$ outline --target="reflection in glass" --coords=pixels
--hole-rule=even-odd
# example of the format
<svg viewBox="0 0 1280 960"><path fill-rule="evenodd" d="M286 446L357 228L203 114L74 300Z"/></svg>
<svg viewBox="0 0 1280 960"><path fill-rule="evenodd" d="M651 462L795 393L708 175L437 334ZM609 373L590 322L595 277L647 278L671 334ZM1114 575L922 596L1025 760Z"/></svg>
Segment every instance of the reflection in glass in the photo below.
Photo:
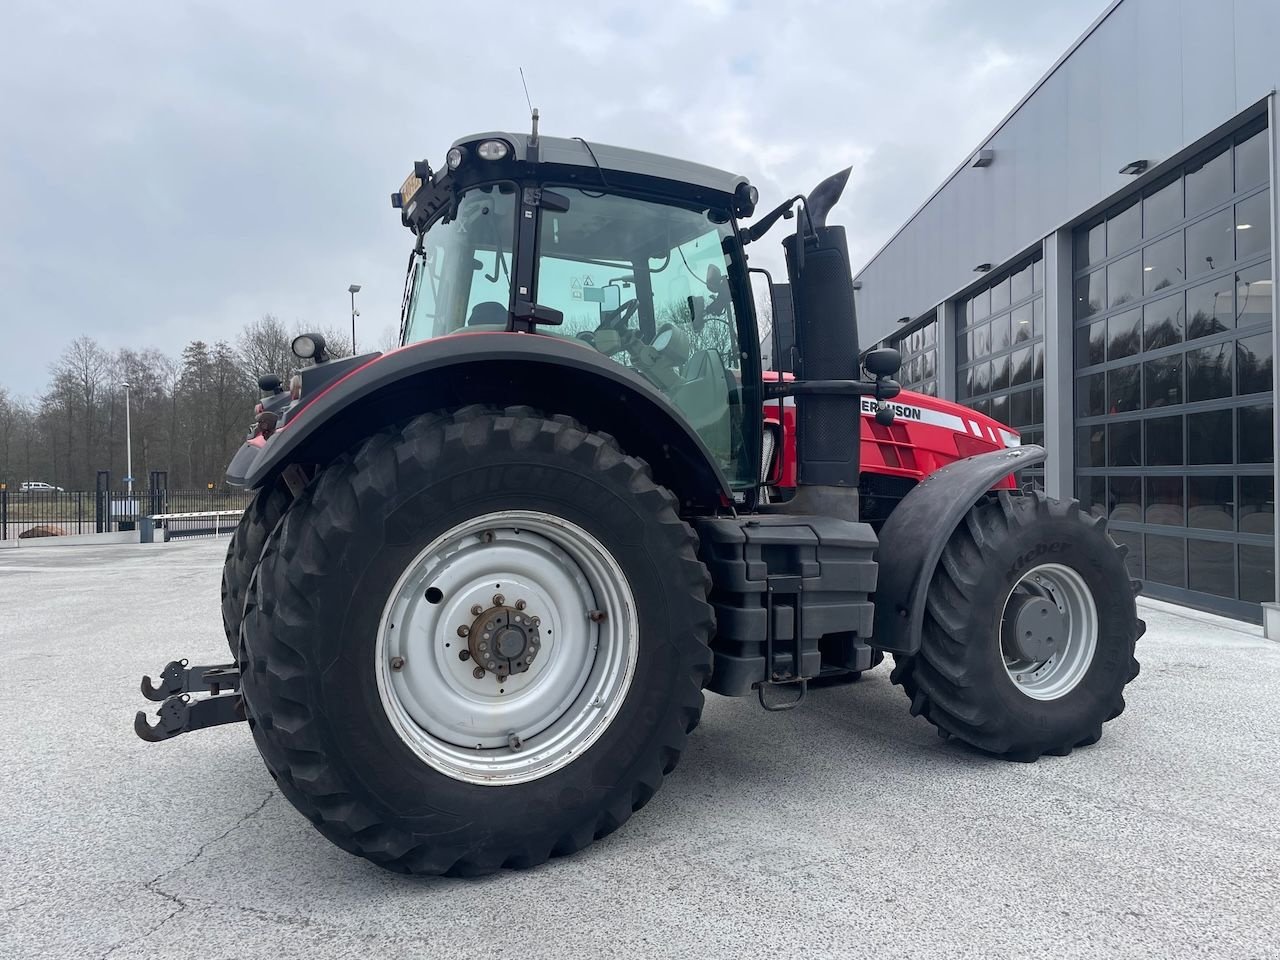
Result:
<svg viewBox="0 0 1280 960"><path fill-rule="evenodd" d="M1105 321L1101 321L1076 329L1076 357L1077 366L1084 367L1102 363L1105 359L1105 338L1106 328Z"/></svg>
<svg viewBox="0 0 1280 960"><path fill-rule="evenodd" d="M990 325L991 335L991 349L994 353L1007 348L1010 344L1010 316L1006 313L993 319Z"/></svg>
<svg viewBox="0 0 1280 960"><path fill-rule="evenodd" d="M1144 362L1144 372L1145 406L1149 408L1182 403L1182 358L1179 354L1173 356Z"/></svg>
<svg viewBox="0 0 1280 960"><path fill-rule="evenodd" d="M994 358L991 362L991 387L992 391L1006 389L1010 384L1010 354L1005 354Z"/></svg>
<svg viewBox="0 0 1280 960"><path fill-rule="evenodd" d="M1186 543L1183 538L1151 534L1145 534L1146 564L1147 568L1146 579L1160 583L1185 588Z"/></svg>
<svg viewBox="0 0 1280 960"><path fill-rule="evenodd" d="M1105 278L1103 270L1097 270L1090 274L1077 278L1075 282L1075 315L1077 319L1093 315L1101 310L1105 302Z"/></svg>
<svg viewBox="0 0 1280 960"><path fill-rule="evenodd" d="M971 368L970 383L972 394L976 395L988 392L990 388L991 376L990 363L985 361Z"/></svg>
<svg viewBox="0 0 1280 960"><path fill-rule="evenodd" d="M1210 153L1203 155L1187 167L1185 173L1185 198L1186 216L1191 217L1229 198L1233 191L1232 162L1229 144L1214 148Z"/></svg>
<svg viewBox="0 0 1280 960"><path fill-rule="evenodd" d="M1273 457L1273 435L1272 404L1241 407L1238 412L1238 441L1239 463L1264 463L1271 462Z"/></svg>
<svg viewBox="0 0 1280 960"><path fill-rule="evenodd" d="M1179 526L1185 525L1183 490L1183 478L1179 476L1146 477L1145 482L1146 500L1145 517L1146 523Z"/></svg>
<svg viewBox="0 0 1280 960"><path fill-rule="evenodd" d="M1001 423L1008 424L1009 420L1009 397L1006 393L992 396L991 403L990 416Z"/></svg>
<svg viewBox="0 0 1280 960"><path fill-rule="evenodd" d="M1242 545L1238 547L1240 579L1240 599L1257 602L1270 602L1275 600L1275 582L1274 551L1271 546Z"/></svg>
<svg viewBox="0 0 1280 960"><path fill-rule="evenodd" d="M1084 417L1102 415L1106 413L1105 390L1105 373L1100 372L1078 378L1076 391L1077 407L1077 415Z"/></svg>
<svg viewBox="0 0 1280 960"><path fill-rule="evenodd" d="M1266 182L1269 174L1268 143L1266 128L1263 126L1255 132L1244 135L1235 146L1235 190L1239 192Z"/></svg>
<svg viewBox="0 0 1280 960"><path fill-rule="evenodd" d="M1113 316L1107 320L1108 338L1107 359L1114 360L1137 354L1141 348L1141 328L1142 314L1141 310L1135 309Z"/></svg>
<svg viewBox="0 0 1280 960"><path fill-rule="evenodd" d="M1077 427L1076 431L1077 439L1077 450L1078 466L1082 468L1105 466L1105 439L1106 435L1105 424L1099 423L1092 425Z"/></svg>
<svg viewBox="0 0 1280 960"><path fill-rule="evenodd" d="M1183 239L1180 233L1169 236L1143 249L1143 271L1144 293L1149 294L1181 283L1183 279Z"/></svg>
<svg viewBox="0 0 1280 960"><path fill-rule="evenodd" d="M1229 464L1233 461L1232 444L1232 412L1228 410L1216 410L1187 415L1188 433L1188 462L1192 464Z"/></svg>
<svg viewBox="0 0 1280 960"><path fill-rule="evenodd" d="M993 285L990 289L991 303L991 311L994 313L1006 308L1010 305L1010 281L1007 276L1006 278Z"/></svg>
<svg viewBox="0 0 1280 960"><path fill-rule="evenodd" d="M1106 478L1100 476L1078 477L1077 484L1077 495L1082 507L1095 516L1102 516L1106 514Z"/></svg>
<svg viewBox="0 0 1280 960"><path fill-rule="evenodd" d="M1108 466L1121 467L1141 466L1141 438L1139 421L1111 421L1107 425Z"/></svg>
<svg viewBox="0 0 1280 960"><path fill-rule="evenodd" d="M1140 522L1142 514L1141 493L1141 477L1124 477L1114 476L1109 478L1108 507L1110 520Z"/></svg>
<svg viewBox="0 0 1280 960"><path fill-rule="evenodd" d="M1016 385L1029 383L1032 379L1032 349L1028 347L1013 352L1011 383Z"/></svg>
<svg viewBox="0 0 1280 960"><path fill-rule="evenodd" d="M1182 219L1182 183L1180 178L1175 178L1172 182L1147 194L1143 201L1144 213L1144 236L1149 237L1156 236L1171 227Z"/></svg>
<svg viewBox="0 0 1280 960"><path fill-rule="evenodd" d="M1155 349L1181 342L1183 334L1183 295L1178 293L1147 304L1143 308L1144 348L1148 350Z"/></svg>
<svg viewBox="0 0 1280 960"><path fill-rule="evenodd" d="M975 357L980 357L988 355L991 351L991 332L989 324L984 323L974 327L973 352Z"/></svg>
<svg viewBox="0 0 1280 960"><path fill-rule="evenodd" d="M1012 336L1014 342L1020 342L1030 339L1033 334L1033 305L1028 303L1016 308L1011 315Z"/></svg>
<svg viewBox="0 0 1280 960"><path fill-rule="evenodd" d="M1141 236L1141 208L1136 198L1130 206L1108 218L1107 225L1107 248L1109 256L1113 256L1137 244Z"/></svg>
<svg viewBox="0 0 1280 960"><path fill-rule="evenodd" d="M1181 416L1150 418L1144 422L1145 442L1145 463L1149 466L1171 466L1183 464L1183 437Z"/></svg>
<svg viewBox="0 0 1280 960"><path fill-rule="evenodd" d="M1274 528L1274 479L1270 476L1241 476L1239 480L1240 490L1239 513L1240 532L1271 535Z"/></svg>
<svg viewBox="0 0 1280 960"><path fill-rule="evenodd" d="M1017 303L1029 297L1033 291L1033 269L1031 264L1027 264L1025 267L1013 274L1010 280L1010 294L1011 302Z"/></svg>
<svg viewBox="0 0 1280 960"><path fill-rule="evenodd" d="M1213 541L1190 540L1188 546L1188 583L1189 589L1226 597L1235 597L1235 549L1233 544Z"/></svg>
<svg viewBox="0 0 1280 960"><path fill-rule="evenodd" d="M972 297L973 313L973 320L980 320L989 316L991 311L989 290L984 290Z"/></svg>
<svg viewBox="0 0 1280 960"><path fill-rule="evenodd" d="M1141 256L1136 252L1108 265L1107 270L1107 286L1109 293L1109 306L1116 307L1142 297L1141 266Z"/></svg>
<svg viewBox="0 0 1280 960"><path fill-rule="evenodd" d="M1229 279L1219 279L1190 288L1186 293L1187 340L1195 339L1230 329L1234 323L1231 285Z"/></svg>
<svg viewBox="0 0 1280 960"><path fill-rule="evenodd" d="M1233 478L1229 476L1190 476L1188 480L1188 525L1199 529L1233 530L1235 525L1234 521L1235 507L1233 493Z"/></svg>
<svg viewBox="0 0 1280 960"><path fill-rule="evenodd" d="M1034 422L1032 415L1031 391L1016 391L1011 395L1010 406L1010 425L1019 428L1025 427Z"/></svg>
<svg viewBox="0 0 1280 960"><path fill-rule="evenodd" d="M1237 392L1241 395L1271 391L1273 387L1272 364L1272 355L1273 347L1271 333L1238 339L1236 343L1238 382Z"/></svg>
<svg viewBox="0 0 1280 960"><path fill-rule="evenodd" d="M1256 323L1270 324L1272 308L1272 289L1271 266L1269 261L1236 273L1236 282L1238 325L1243 327Z"/></svg>
<svg viewBox="0 0 1280 960"><path fill-rule="evenodd" d="M1074 243L1074 260L1076 269L1081 269L1091 264L1101 262L1105 257L1105 224L1100 222L1087 230L1081 230L1076 233Z"/></svg>
<svg viewBox="0 0 1280 960"><path fill-rule="evenodd" d="M1187 400L1193 402L1230 396L1232 391L1232 373L1231 369L1232 347L1229 342L1187 351Z"/></svg>
<svg viewBox="0 0 1280 960"><path fill-rule="evenodd" d="M1269 191L1264 191L1235 205L1235 222L1236 260L1243 260L1270 251L1270 230Z"/></svg>
<svg viewBox="0 0 1280 960"><path fill-rule="evenodd" d="M1136 410L1141 407L1140 383L1140 364L1133 364L1113 369L1107 372L1107 413L1113 413Z"/></svg>
<svg viewBox="0 0 1280 960"><path fill-rule="evenodd" d="M1193 277L1218 269L1232 262L1234 251L1234 226L1231 209L1220 211L1188 227L1186 231L1186 265L1188 277Z"/></svg>

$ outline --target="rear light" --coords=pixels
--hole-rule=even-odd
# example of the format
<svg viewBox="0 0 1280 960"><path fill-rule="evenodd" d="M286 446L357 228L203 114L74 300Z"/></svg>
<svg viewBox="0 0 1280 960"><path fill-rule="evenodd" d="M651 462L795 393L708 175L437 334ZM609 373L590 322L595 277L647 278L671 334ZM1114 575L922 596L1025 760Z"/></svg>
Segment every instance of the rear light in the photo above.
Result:
<svg viewBox="0 0 1280 960"><path fill-rule="evenodd" d="M994 446L990 440L977 438L965 433L955 433L954 437L956 449L960 458L966 458L991 452Z"/></svg>

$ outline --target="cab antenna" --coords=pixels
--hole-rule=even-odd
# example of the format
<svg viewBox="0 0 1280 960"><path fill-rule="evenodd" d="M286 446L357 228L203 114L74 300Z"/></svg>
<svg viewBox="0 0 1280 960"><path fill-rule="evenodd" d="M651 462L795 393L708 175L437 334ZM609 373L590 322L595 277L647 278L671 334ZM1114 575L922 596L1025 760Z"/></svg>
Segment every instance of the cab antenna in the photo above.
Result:
<svg viewBox="0 0 1280 960"><path fill-rule="evenodd" d="M530 111L532 127L530 141L531 144L536 145L538 140L538 132L539 112L537 108L533 107L529 93L525 76L522 67L518 67L528 107Z"/></svg>

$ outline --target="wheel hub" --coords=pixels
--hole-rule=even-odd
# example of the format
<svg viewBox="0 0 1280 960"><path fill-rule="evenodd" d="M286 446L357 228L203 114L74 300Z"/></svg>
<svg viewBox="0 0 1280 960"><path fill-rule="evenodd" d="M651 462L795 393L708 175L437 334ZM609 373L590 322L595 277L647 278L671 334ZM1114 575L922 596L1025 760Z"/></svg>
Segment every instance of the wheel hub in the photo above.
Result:
<svg viewBox="0 0 1280 960"><path fill-rule="evenodd" d="M527 671L541 647L540 621L538 617L526 613L524 600L519 600L514 607L503 604L501 596L494 596L495 605L481 612L466 630L470 656L485 672L493 674L499 681Z"/></svg>
<svg viewBox="0 0 1280 960"><path fill-rule="evenodd" d="M1025 596L1011 599L1006 611L1002 627L1004 645L1007 653L1019 659L1040 662L1047 660L1060 649L1067 636L1068 626L1064 614L1052 600L1043 596Z"/></svg>

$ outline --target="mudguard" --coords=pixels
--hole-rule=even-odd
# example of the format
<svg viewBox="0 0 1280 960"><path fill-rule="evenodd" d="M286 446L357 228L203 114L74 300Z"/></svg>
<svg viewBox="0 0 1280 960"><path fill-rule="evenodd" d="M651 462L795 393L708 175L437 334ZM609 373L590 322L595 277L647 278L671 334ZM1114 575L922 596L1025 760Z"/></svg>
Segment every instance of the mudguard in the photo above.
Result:
<svg viewBox="0 0 1280 960"><path fill-rule="evenodd" d="M257 489L292 463L327 463L377 429L424 412L470 404L527 405L570 416L615 436L624 450L649 462L657 479L687 501L716 502L732 494L726 478L704 442L665 397L646 380L583 343L549 336L518 333L480 332L458 334L410 345L378 356L351 371L293 410L272 436L251 452L249 443L234 457L226 479L233 484Z"/></svg>
<svg viewBox="0 0 1280 960"><path fill-rule="evenodd" d="M924 478L892 511L880 531L878 558L879 569L875 601L875 625L871 646L888 652L910 655L918 652L928 587L949 537L973 505L1003 477L1046 461L1047 453L1042 447L1030 445L989 453L957 461Z"/></svg>

